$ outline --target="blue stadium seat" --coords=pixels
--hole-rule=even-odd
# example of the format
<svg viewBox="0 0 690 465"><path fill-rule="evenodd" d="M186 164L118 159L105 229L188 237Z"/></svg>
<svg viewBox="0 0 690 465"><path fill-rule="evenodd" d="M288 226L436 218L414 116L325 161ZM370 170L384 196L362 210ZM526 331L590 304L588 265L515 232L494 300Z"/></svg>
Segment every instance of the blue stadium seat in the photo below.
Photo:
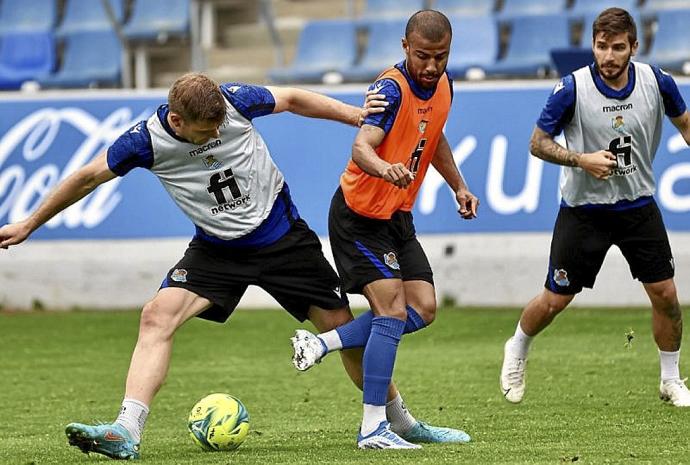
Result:
<svg viewBox="0 0 690 465"><path fill-rule="evenodd" d="M448 70L452 78L462 78L469 68L480 68L484 70L494 65L498 56L499 46L499 33L496 20L491 16L469 16L461 17L454 16L450 18L453 31L453 36L448 66Z"/></svg>
<svg viewBox="0 0 690 465"><path fill-rule="evenodd" d="M690 9L685 9L681 10L665 10L657 12L658 27L652 45L648 54L640 60L651 63L672 71L683 71L683 65L690 61Z"/></svg>
<svg viewBox="0 0 690 465"><path fill-rule="evenodd" d="M365 18L373 20L378 20L386 18L402 18L407 19L415 12L425 7L425 0L367 0L366 8L363 14Z"/></svg>
<svg viewBox="0 0 690 465"><path fill-rule="evenodd" d="M115 32L108 30L100 31L82 31L69 34L65 37L65 42L63 62L61 67L56 73L38 80L42 87L63 87L68 88L98 86L115 86L120 83L121 75L122 49L120 41Z"/></svg>
<svg viewBox="0 0 690 465"><path fill-rule="evenodd" d="M309 22L302 31L299 38L296 55L291 66L284 68L277 68L269 71L269 78L276 83L298 82L309 83L320 83L325 74L331 71L341 72L353 66L356 58L356 27L352 21L342 20L321 20Z"/></svg>
<svg viewBox="0 0 690 465"><path fill-rule="evenodd" d="M607 8L616 7L622 8L631 13L637 10L638 0L576 0L569 13L573 17L581 17L594 14L597 15Z"/></svg>
<svg viewBox="0 0 690 465"><path fill-rule="evenodd" d="M489 15L493 13L495 6L495 2L492 0L435 0L433 7L442 12L448 16L453 15L471 16L476 15Z"/></svg>
<svg viewBox="0 0 690 465"><path fill-rule="evenodd" d="M56 60L55 47L55 40L51 31L14 31L5 33L0 39L0 89L19 89L23 82L36 79L51 72L55 65Z"/></svg>
<svg viewBox="0 0 690 465"><path fill-rule="evenodd" d="M550 50L554 48L567 48L570 44L569 18L565 14L515 17L512 22L512 30L506 56L495 64L487 69L487 74L502 75L509 75L532 76L539 74L551 68Z"/></svg>
<svg viewBox="0 0 690 465"><path fill-rule="evenodd" d="M404 53L402 47L401 40L405 33L407 18L397 20L386 20L371 22L368 26L368 38L366 50L360 63L355 66L343 69L342 73L345 80L351 82L369 82L376 78L383 70L404 59Z"/></svg>
<svg viewBox="0 0 690 465"><path fill-rule="evenodd" d="M600 12L591 12L583 16L582 23L582 32L580 46L584 48L591 48L592 42L593 24L595 20ZM634 20L637 27L638 43L639 41L641 47L644 42L643 37L644 29L642 23L642 19L639 11L636 7L628 10Z"/></svg>
<svg viewBox="0 0 690 465"><path fill-rule="evenodd" d="M103 5L101 0L66 0L64 17L61 24L58 29L58 34L61 36L78 31L93 30L111 29L112 25L109 17ZM122 24L124 17L124 0L109 0L111 6L117 21Z"/></svg>
<svg viewBox="0 0 690 465"><path fill-rule="evenodd" d="M24 30L36 30L45 31L52 30L56 22L57 16L57 9L56 0L0 0L0 34L7 31Z"/></svg>
<svg viewBox="0 0 690 465"><path fill-rule="evenodd" d="M135 40L166 40L169 36L184 37L188 35L190 19L190 9L189 0L135 0L131 17L123 30L126 37Z"/></svg>
<svg viewBox="0 0 690 465"><path fill-rule="evenodd" d="M567 0L505 0L502 10L498 13L501 19L508 19L520 16L535 15L546 15L563 14L566 12Z"/></svg>
<svg viewBox="0 0 690 465"><path fill-rule="evenodd" d="M642 10L645 15L662 10L673 10L690 9L690 5L688 0L646 0L642 6Z"/></svg>
<svg viewBox="0 0 690 465"><path fill-rule="evenodd" d="M565 76L582 67L587 66L595 60L591 49L576 47L563 48L555 48L550 51L551 55L552 61L557 71L559 76Z"/></svg>

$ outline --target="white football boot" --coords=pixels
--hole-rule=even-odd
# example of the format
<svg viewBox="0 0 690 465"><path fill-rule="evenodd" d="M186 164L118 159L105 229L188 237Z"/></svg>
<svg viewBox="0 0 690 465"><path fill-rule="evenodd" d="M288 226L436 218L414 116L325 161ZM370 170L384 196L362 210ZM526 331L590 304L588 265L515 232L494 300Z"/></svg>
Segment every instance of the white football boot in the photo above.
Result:
<svg viewBox="0 0 690 465"><path fill-rule="evenodd" d="M293 359L293 364L298 371L305 371L321 361L323 357L327 354L325 346L317 336L306 330L300 329L295 331L295 336L290 338L294 350Z"/></svg>
<svg viewBox="0 0 690 465"><path fill-rule="evenodd" d="M659 396L661 400L668 402L677 407L690 407L690 392L685 383L686 379L679 379L662 381L660 384L660 392Z"/></svg>
<svg viewBox="0 0 690 465"><path fill-rule="evenodd" d="M512 403L519 403L523 399L525 388L525 378L526 358L520 358L511 351L511 347L512 337L505 343L504 350L504 358L500 378L500 384L502 393L507 400Z"/></svg>
<svg viewBox="0 0 690 465"><path fill-rule="evenodd" d="M382 421L375 431L365 436L358 434L357 443L359 449L420 449L423 448L419 445L408 442L399 436L390 429L390 423L387 421Z"/></svg>

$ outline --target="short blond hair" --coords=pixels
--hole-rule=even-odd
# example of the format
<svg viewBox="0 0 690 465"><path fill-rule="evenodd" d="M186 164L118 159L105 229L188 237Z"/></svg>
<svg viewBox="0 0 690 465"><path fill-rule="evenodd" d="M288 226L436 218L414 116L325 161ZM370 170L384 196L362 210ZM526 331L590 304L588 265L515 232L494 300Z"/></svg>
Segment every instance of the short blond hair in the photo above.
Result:
<svg viewBox="0 0 690 465"><path fill-rule="evenodd" d="M210 122L220 124L225 120L226 112L225 100L217 83L209 77L199 73L187 73L177 79L172 85L168 94L168 103L170 111L180 115L183 119L189 122Z"/></svg>

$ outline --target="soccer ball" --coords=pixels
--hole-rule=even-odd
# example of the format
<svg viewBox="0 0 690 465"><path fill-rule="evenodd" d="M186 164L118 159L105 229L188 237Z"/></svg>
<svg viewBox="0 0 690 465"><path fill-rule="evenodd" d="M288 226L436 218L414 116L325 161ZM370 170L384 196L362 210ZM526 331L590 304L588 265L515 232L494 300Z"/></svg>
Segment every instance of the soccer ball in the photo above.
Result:
<svg viewBox="0 0 690 465"><path fill-rule="evenodd" d="M205 397L194 405L188 419L188 429L193 442L204 450L213 451L224 451L233 450L240 446L246 438L249 428L249 415L245 407L240 400L230 395L216 392Z"/></svg>

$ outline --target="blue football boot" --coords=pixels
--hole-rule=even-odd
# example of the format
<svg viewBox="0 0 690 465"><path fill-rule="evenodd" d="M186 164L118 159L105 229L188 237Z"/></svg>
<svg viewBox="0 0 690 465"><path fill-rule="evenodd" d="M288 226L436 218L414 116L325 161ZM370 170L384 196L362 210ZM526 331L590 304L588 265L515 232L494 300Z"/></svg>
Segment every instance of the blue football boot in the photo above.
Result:
<svg viewBox="0 0 690 465"><path fill-rule="evenodd" d="M78 447L83 452L87 454L91 452L98 453L117 460L131 460L140 458L139 444L134 442L129 432L123 427L117 424L103 424L94 426L77 423L70 423L65 430L70 445Z"/></svg>
<svg viewBox="0 0 690 465"><path fill-rule="evenodd" d="M433 426L419 420L410 430L405 433L399 435L405 440L414 443L468 443L471 439L469 435L463 431L451 428Z"/></svg>

